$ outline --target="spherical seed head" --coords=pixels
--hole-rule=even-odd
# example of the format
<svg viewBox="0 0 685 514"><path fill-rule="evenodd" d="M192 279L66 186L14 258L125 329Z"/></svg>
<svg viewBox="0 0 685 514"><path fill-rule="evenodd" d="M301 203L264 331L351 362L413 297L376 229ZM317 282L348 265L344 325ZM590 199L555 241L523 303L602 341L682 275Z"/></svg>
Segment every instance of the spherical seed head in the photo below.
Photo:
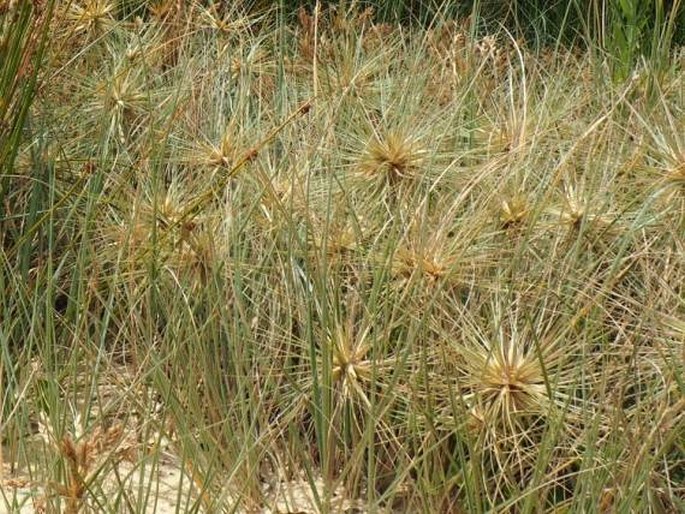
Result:
<svg viewBox="0 0 685 514"><path fill-rule="evenodd" d="M409 136L396 132L391 132L385 135L377 134L368 144L361 159L360 168L365 175L372 176L383 175L392 185L403 179L415 178L415 172L423 162L427 153L416 140Z"/></svg>
<svg viewBox="0 0 685 514"><path fill-rule="evenodd" d="M480 384L477 386L483 403L490 409L492 414L497 414L501 421L506 421L508 425L512 415L520 413L534 413L540 411L546 393L543 374L535 356L523 355L519 350L507 351L502 349L481 362Z"/></svg>

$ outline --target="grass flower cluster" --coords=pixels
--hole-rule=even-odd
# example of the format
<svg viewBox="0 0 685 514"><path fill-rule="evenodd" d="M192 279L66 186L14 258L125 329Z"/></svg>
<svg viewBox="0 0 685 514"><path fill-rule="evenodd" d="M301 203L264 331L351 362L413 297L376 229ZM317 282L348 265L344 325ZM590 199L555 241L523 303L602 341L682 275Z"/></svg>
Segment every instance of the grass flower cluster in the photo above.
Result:
<svg viewBox="0 0 685 514"><path fill-rule="evenodd" d="M532 49L503 32L480 36L469 22L441 20L423 28L377 23L373 12L348 5L301 11L287 24L277 10L245 11L231 2L125 2L96 1L3 3L0 32L3 55L21 55L1 78L0 354L1 512L163 512L167 502L175 512L679 512L685 508L685 59L677 51L656 71L645 60L626 78L617 81L600 55L585 48ZM172 469L179 480L166 494L161 484Z"/></svg>

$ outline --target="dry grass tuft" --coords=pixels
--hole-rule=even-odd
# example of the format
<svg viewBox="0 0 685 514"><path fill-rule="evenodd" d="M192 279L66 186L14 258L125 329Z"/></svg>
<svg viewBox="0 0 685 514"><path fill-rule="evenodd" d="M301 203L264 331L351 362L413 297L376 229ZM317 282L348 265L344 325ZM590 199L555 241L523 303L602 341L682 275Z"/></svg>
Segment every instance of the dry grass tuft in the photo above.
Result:
<svg viewBox="0 0 685 514"><path fill-rule="evenodd" d="M40 3L10 2L0 14L0 52L10 69L0 83L0 282L0 398L3 469L11 485L30 474L30 484L49 484L40 507L49 512L146 511L160 505L160 473L174 468L176 512L336 511L347 508L373 512L677 512L685 506L684 426L685 171L682 117L683 63L676 59L653 76L646 62L632 80L610 82L605 54L561 45L538 50L503 33L481 34L482 20L433 20L430 28L377 23L375 13L355 2L294 13L291 21L268 2L249 3L92 1L59 3L49 25ZM4 509L20 512L20 494L3 490ZM44 59L39 59L42 27L49 32ZM42 62L34 91L28 79ZM43 445L29 435L39 429Z"/></svg>

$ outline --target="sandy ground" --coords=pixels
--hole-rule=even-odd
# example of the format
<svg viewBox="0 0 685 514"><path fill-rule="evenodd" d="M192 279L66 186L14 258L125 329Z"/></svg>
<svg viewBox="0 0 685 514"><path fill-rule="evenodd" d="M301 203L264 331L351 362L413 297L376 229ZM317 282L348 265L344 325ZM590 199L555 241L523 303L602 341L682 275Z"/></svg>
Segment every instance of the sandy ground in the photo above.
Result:
<svg viewBox="0 0 685 514"><path fill-rule="evenodd" d="M95 496L109 495L108 499L97 503L86 493L79 512L124 512L169 514L187 512L209 512L200 506L199 496L189 477L170 459L164 459L156 470L143 470L127 462L120 463L116 470L111 469L102 480L104 490L100 490ZM67 500L59 497L54 487L32 481L25 472L14 470L5 462L2 470L0 504L0 514L18 514L66 512ZM310 485L305 479L281 483L265 492L265 505L249 511L244 509L233 510L236 501L227 496L223 506L227 512L265 514L313 514L319 512ZM336 490L332 500L333 512L348 513L362 513L367 511L359 502L346 499L343 490ZM136 505L136 498L145 497L145 491L149 491L149 496L143 505ZM315 481L319 494L323 494L323 483L320 479ZM122 479L126 486L120 486Z"/></svg>
<svg viewBox="0 0 685 514"><path fill-rule="evenodd" d="M10 478L6 465L2 487L2 501L0 501L0 514L12 514L49 513L56 510L56 504L60 502L63 512L67 503L65 499L58 500L55 492L41 484L35 483L28 479L25 474L16 473ZM154 482L151 489L154 496L144 508L135 512L156 513L164 514L179 512L177 509L179 492L188 499L191 495L188 479L183 477L181 471L170 466L165 466L155 473ZM132 467L121 466L118 471L120 475L129 477L132 484L141 482L141 474ZM95 506L90 509L83 507L82 512L97 512L102 508ZM130 512L128 505L122 502L119 512ZM116 508L113 504L111 509L106 507L106 512L110 512ZM180 513L187 509L180 508Z"/></svg>
<svg viewBox="0 0 685 514"><path fill-rule="evenodd" d="M200 494L175 450L179 446L160 433L159 427L165 427L164 434L174 434L173 429L167 428L163 418L164 407L154 400L149 391L136 391L129 385L139 383L129 369L120 368L102 376L99 386L99 399L91 410L92 418L107 421L110 428L104 429L93 423L86 429L76 413L69 426L73 433L58 437L50 426L50 421L35 413L31 425L34 433L24 438L25 452L42 461L32 463L33 475L29 473L29 465L12 463L12 453L7 447L0 447L0 514L71 512L155 513L164 514L191 512L197 513L210 512L203 505ZM225 512L257 514L306 514L318 512L312 486L303 473L299 479L288 481L274 477L264 484L260 495L264 504L235 509L239 493L226 484L225 491L213 491L211 510L217 512L217 502ZM334 512L361 513L366 511L361 501L352 501L342 488L331 493L331 507ZM80 508L68 510L68 487L74 487L79 478L70 480L70 469L77 470L72 476L82 477ZM326 497L322 480L317 478L313 482L319 497ZM62 483L49 483L37 478L47 476ZM136 410L146 410L147 414L137 415ZM78 413L79 408L70 408L71 412ZM87 382L81 389L88 392Z"/></svg>

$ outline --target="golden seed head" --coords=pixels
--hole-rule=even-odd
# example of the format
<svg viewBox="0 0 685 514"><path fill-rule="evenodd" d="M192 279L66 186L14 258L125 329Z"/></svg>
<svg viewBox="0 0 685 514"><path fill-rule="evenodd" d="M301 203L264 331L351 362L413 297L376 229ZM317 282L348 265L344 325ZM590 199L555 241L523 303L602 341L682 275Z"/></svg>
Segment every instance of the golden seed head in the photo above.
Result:
<svg viewBox="0 0 685 514"><path fill-rule="evenodd" d="M396 183L401 179L414 178L414 172L418 169L425 159L427 152L415 139L396 132L391 132L383 137L377 135L370 141L365 150L360 165L361 171L368 176L373 176L383 174L390 183Z"/></svg>
<svg viewBox="0 0 685 514"><path fill-rule="evenodd" d="M527 199L522 195L517 194L508 198L502 199L500 203L499 216L500 223L506 228L520 224L525 218L529 212L529 207Z"/></svg>

